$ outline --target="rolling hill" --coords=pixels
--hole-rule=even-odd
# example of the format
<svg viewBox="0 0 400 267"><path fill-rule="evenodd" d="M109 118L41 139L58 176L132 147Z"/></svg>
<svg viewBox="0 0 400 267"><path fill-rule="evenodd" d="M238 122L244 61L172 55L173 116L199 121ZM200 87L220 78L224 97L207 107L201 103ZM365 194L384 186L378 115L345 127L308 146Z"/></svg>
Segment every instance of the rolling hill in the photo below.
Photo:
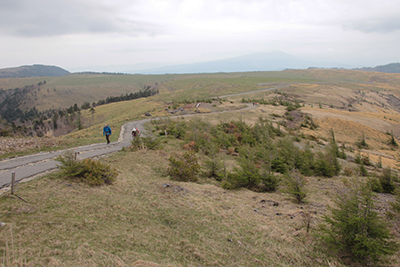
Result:
<svg viewBox="0 0 400 267"><path fill-rule="evenodd" d="M385 65L381 65L374 67L367 67L356 69L357 70L367 71L376 72L393 73L400 73L400 63L392 63Z"/></svg>
<svg viewBox="0 0 400 267"><path fill-rule="evenodd" d="M38 65L31 65L27 66L23 66L10 68L6 68L0 69L0 78L10 78L37 77L47 77L52 76L50 77L59 76L64 76L70 74L70 72L61 68L56 66Z"/></svg>

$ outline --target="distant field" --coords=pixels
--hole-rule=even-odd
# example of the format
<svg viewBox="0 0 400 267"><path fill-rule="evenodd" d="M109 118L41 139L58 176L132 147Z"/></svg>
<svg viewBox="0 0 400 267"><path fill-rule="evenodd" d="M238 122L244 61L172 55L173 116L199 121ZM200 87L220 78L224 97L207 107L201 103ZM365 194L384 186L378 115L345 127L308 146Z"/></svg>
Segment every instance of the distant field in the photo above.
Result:
<svg viewBox="0 0 400 267"><path fill-rule="evenodd" d="M288 70L276 72L248 72L238 73L143 75L76 74L60 77L42 77L13 79L9 78L0 79L0 88L6 89L10 88L21 87L46 80L46 84L37 92L26 101L23 108L30 108L34 106L39 110L65 108L75 104L79 106L86 101L90 103L111 96L116 96L141 90L144 86L153 85L159 90L160 94L148 98L114 103L96 107L94 115L82 110L83 130L70 133L66 137L90 143L102 141L101 130L104 123L110 124L116 133L111 137L116 139L120 126L127 121L145 118L144 113L149 112L154 116L165 116L169 114L164 109L173 107L175 101L191 101L211 98L231 94L250 92L246 95L232 96L226 99L238 104L242 98L269 99L282 97L293 100L297 99L304 107L303 111L312 114L317 121L326 118L335 118L348 120L368 126L384 134L388 131L393 131L396 137L400 138L399 114L400 104L400 74L392 74L358 71L309 69L311 70ZM268 116L268 114L283 114L279 106L265 105L259 108L265 112L253 111L239 114L243 117L247 117L252 121L256 120L252 116ZM281 85L289 86L280 88L278 93L274 91L264 92L255 92L258 90L272 88ZM318 133L326 138L329 129L320 129ZM216 114L215 118L225 117L229 114ZM353 137L345 142L354 143L355 138ZM222 106L214 109L218 110L231 107ZM181 103L176 106L185 106Z"/></svg>
<svg viewBox="0 0 400 267"><path fill-rule="evenodd" d="M95 74L73 74L61 77L8 78L0 79L0 88L6 90L47 81L35 95L30 95L23 105L21 109L29 109L35 106L39 110L66 108L77 103L78 107L86 101L90 103L113 96L139 91L148 85L159 85L160 91L164 94L179 92L179 94L170 94L162 99L169 101L212 97L230 93L237 93L259 89L262 83L299 83L330 82L334 83L343 82L367 82L400 84L399 74L387 74L356 71L334 70L289 70L277 72L254 72L232 73L198 74L139 75L117 75Z"/></svg>

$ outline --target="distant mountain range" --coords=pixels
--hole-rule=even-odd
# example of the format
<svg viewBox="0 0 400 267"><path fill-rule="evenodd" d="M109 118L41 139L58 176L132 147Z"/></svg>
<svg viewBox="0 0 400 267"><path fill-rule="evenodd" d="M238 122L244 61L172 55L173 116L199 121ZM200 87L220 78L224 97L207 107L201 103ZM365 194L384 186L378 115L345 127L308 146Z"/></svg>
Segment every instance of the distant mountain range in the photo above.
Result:
<svg viewBox="0 0 400 267"><path fill-rule="evenodd" d="M306 69L310 67L327 68L346 68L351 67L344 64L329 62L319 62L304 60L294 56L278 51L267 53L256 53L243 56L219 60L198 63L178 65L166 66L157 68L140 70L134 70L128 71L129 73L150 74L156 74L175 73L179 74L190 73L206 73L229 72L239 72L262 71L278 71L286 69Z"/></svg>
<svg viewBox="0 0 400 267"><path fill-rule="evenodd" d="M272 52L270 53L258 53L237 57L220 60L188 64L166 66L149 69L133 69L129 70L129 66L122 66L116 73L115 70L119 66L113 66L113 71L110 73L106 66L103 71L98 72L88 69L85 73L120 74L167 74L206 73L231 72L271 71L280 71L286 69L333 68L343 68L355 70L370 71L392 73L400 73L400 63L393 63L374 67L352 68L343 64L328 62L319 62L303 60L294 56L281 52ZM23 66L11 68L0 69L0 78L23 77L52 76L62 76L70 74L70 72L57 66L37 65ZM96 67L96 69L101 69L101 67Z"/></svg>
<svg viewBox="0 0 400 267"><path fill-rule="evenodd" d="M390 64L385 65L381 65L371 68L373 67L366 67L355 69L356 70L368 71L375 72L395 73L400 73L400 63L392 63Z"/></svg>
<svg viewBox="0 0 400 267"><path fill-rule="evenodd" d="M28 66L23 66L11 68L6 68L0 69L0 78L4 78L25 77L29 77L52 76L64 76L70 74L70 72L61 68L56 66L40 65L32 65Z"/></svg>

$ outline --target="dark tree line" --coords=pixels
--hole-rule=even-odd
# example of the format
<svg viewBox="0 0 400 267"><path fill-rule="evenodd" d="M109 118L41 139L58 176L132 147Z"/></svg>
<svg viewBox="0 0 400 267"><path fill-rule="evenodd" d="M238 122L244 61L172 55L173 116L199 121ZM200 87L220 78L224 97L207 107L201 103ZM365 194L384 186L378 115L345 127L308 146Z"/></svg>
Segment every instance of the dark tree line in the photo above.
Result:
<svg viewBox="0 0 400 267"><path fill-rule="evenodd" d="M144 97L147 97L152 96L159 93L159 90L151 90L149 86L146 90L141 90L138 92L127 94L113 97L113 96L108 97L104 100L100 100L96 103L97 102L93 102L92 106L94 107L110 103L124 101L136 99Z"/></svg>
<svg viewBox="0 0 400 267"><path fill-rule="evenodd" d="M0 116L4 119L9 123L10 123L18 119L23 121L32 117L39 115L37 110L35 107L27 111L23 111L19 108L23 103L26 99L26 95L30 93L33 94L35 90L41 86L39 85L32 85L26 86L22 88L17 88L9 90L0 90ZM40 82L40 84L44 84L45 83Z"/></svg>
<svg viewBox="0 0 400 267"><path fill-rule="evenodd" d="M92 106L88 102L84 102L80 109L76 103L71 107L64 109L51 109L39 112L35 106L29 110L23 111L20 107L27 99L29 94L36 97L36 90L39 91L41 86L46 84L46 81L33 85L26 86L23 88L18 88L7 90L0 89L0 136L20 135L27 136L41 136L49 130L57 130L61 131L61 128L65 129L64 133L77 128L81 130L82 126L80 118L80 113L81 109L88 109L109 103L130 100L154 95L159 93L158 89L153 91L151 86L147 86L145 90L115 97L111 96L93 103Z"/></svg>

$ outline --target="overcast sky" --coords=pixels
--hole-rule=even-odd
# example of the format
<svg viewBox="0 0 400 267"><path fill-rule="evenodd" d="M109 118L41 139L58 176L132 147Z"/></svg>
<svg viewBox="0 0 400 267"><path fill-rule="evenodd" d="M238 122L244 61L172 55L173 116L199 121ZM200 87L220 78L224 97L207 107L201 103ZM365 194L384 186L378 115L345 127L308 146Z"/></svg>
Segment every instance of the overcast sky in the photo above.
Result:
<svg viewBox="0 0 400 267"><path fill-rule="evenodd" d="M374 66L400 61L400 0L394 0L137 0L0 0L0 68L37 64L55 65L71 71L80 70L94 66L127 65L154 63L165 65L200 62L233 57L254 53L280 51L300 57L349 64L356 66Z"/></svg>

